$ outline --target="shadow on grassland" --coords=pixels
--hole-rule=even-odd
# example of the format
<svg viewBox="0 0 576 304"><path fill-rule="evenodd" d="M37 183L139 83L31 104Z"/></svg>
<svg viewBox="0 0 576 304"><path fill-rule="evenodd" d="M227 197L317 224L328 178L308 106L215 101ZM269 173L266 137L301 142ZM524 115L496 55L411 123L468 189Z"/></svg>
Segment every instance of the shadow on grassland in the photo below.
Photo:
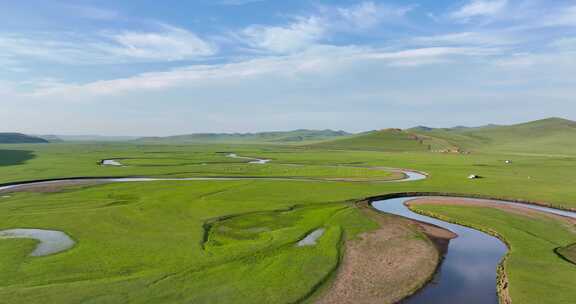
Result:
<svg viewBox="0 0 576 304"><path fill-rule="evenodd" d="M35 158L35 154L31 151L21 150L0 150L0 166L6 166L17 165L22 164L31 159Z"/></svg>

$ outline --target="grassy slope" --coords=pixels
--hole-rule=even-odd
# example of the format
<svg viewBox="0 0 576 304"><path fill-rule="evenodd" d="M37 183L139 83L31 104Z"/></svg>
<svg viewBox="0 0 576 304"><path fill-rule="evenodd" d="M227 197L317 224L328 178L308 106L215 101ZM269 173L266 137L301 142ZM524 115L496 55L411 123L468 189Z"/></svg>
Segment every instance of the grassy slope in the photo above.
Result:
<svg viewBox="0 0 576 304"><path fill-rule="evenodd" d="M316 148L330 149L351 150L382 151L426 151L429 147L421 143L412 135L403 131L388 129L386 130L374 131L342 139L338 139L315 144L314 144L309 147Z"/></svg>
<svg viewBox="0 0 576 304"><path fill-rule="evenodd" d="M508 126L490 126L474 128L434 129L417 128L406 130L388 129L363 133L351 136L332 131L299 130L287 132L273 132L249 134L203 134L176 136L172 137L143 139L142 142L171 144L194 143L246 144L285 143L307 143L308 147L326 149L380 151L398 152L415 151L439 151L454 150L461 148L471 151L539 154L576 155L576 122L558 118L550 118L526 123Z"/></svg>
<svg viewBox="0 0 576 304"><path fill-rule="evenodd" d="M558 256L554 251L557 247L563 247L576 241L576 235L573 227L567 223L541 216L534 218L509 213L501 210L477 207L422 205L414 205L415 209L430 213L437 214L457 222L462 222L480 229L494 231L507 241L511 247L509 256L505 264L509 280L510 295L514 303L528 304L533 303L566 303L573 303L576 298L576 289L573 288L576 277L576 267Z"/></svg>
<svg viewBox="0 0 576 304"><path fill-rule="evenodd" d="M455 150L461 148L468 151L490 153L538 154L545 155L576 155L576 122L558 118L551 118L526 123L508 126L490 126L473 128L434 129L416 128L404 130L389 129L365 133L341 139L336 139L315 144L308 146L313 148L348 150L383 151L394 152L435 151Z"/></svg>
<svg viewBox="0 0 576 304"><path fill-rule="evenodd" d="M576 123L574 122L561 119L548 119L539 121L511 126L491 129L481 132L484 134L474 134L477 135L482 135L492 138L492 146L485 147L484 150L493 149L499 151L507 151L536 153L576 154Z"/></svg>
<svg viewBox="0 0 576 304"><path fill-rule="evenodd" d="M576 122L558 118L550 118L526 123L508 126L493 126L474 128L452 129L434 129L431 131L419 131L417 133L447 140L452 143L465 149L473 151L519 153L570 155L576 155Z"/></svg>

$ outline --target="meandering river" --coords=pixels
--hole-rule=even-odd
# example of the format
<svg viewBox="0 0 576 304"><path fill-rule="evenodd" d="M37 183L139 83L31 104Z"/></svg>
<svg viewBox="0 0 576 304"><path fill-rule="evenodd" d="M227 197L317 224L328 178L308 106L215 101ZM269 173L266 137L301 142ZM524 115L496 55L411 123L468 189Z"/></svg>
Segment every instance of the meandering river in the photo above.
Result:
<svg viewBox="0 0 576 304"><path fill-rule="evenodd" d="M474 229L451 223L412 212L405 204L409 200L422 197L402 197L376 201L372 202L373 207L380 211L405 217L439 226L455 233L459 236L450 241L447 253L433 281L419 292L404 301L408 303L418 303L435 304L444 303L493 304L498 303L496 288L496 268L507 251L507 247L499 239ZM28 187L51 185L67 185L71 183L84 181L105 182L129 182L174 181L227 180L257 179L262 180L319 181L315 179L297 178L233 177L156 178L140 177L110 178L96 178L60 179L32 182L25 182L0 186L0 192L4 193L21 190ZM0 237L11 237L34 238L40 241L32 256L42 256L57 253L67 249L74 245L74 241L63 232L39 229L11 229L0 231ZM489 202L518 206L569 217L576 218L576 212L567 211L527 204L503 201L489 200ZM410 170L386 168L390 170L404 173L405 178L400 180L383 181L383 182L414 181L426 179L428 174ZM300 245L307 245L312 244L322 235L323 230L318 229L302 240ZM249 160L252 164L264 165L271 160L239 156L234 153L227 156Z"/></svg>
<svg viewBox="0 0 576 304"><path fill-rule="evenodd" d="M406 299L404 303L416 303L437 304L456 303L479 304L498 304L498 299L496 285L497 276L496 271L498 265L507 251L506 245L497 238L474 229L451 223L413 212L405 205L407 201L418 198L439 198L430 196L421 197L405 197L376 201L372 203L373 207L380 211L401 216L442 227L456 233L458 237L450 241L448 250L440 267L432 282L415 295ZM565 211L533 205L497 200L483 200L473 199L477 202L482 201L507 205L518 206L544 212L576 218L576 212ZM461 201L469 200L465 198L456 198Z"/></svg>
<svg viewBox="0 0 576 304"><path fill-rule="evenodd" d="M0 186L0 193L7 193L29 189L37 187L56 187L76 184L84 182L105 183L132 182L171 181L215 181L238 180L271 180L292 181L337 182L339 181L324 180L309 178L288 178L246 177L206 177L172 178L132 177L107 178L95 177L87 178L68 178L38 181L22 182ZM5 238L29 238L38 240L39 242L36 248L31 254L31 256L42 256L54 254L64 251L72 247L75 243L65 232L41 229L31 229L15 228L0 231L0 239ZM399 180L379 181L380 182L387 182L410 181L425 179L425 174L413 171L400 169L390 169L404 174L404 178ZM239 156L232 153L227 156L247 160L252 164L262 165L267 163L271 160ZM99 162L104 165L121 166L123 165L116 160L110 159L106 159ZM309 241L304 241L304 246L309 242L314 243L316 238L321 237L323 230L320 232L315 232Z"/></svg>

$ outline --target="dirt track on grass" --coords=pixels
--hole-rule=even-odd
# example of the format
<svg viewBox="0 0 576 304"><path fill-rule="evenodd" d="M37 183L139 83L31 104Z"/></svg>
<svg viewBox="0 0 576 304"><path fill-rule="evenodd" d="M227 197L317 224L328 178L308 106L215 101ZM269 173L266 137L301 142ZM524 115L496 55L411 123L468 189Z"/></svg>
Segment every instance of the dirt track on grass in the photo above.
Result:
<svg viewBox="0 0 576 304"><path fill-rule="evenodd" d="M380 228L374 231L362 234L359 239L347 241L345 245L345 251L341 265L334 281L327 291L318 299L317 303L325 304L330 303L394 303L413 293L428 282L435 272L442 254L446 249L450 238L456 237L453 233L438 227L416 222L395 216L381 214L371 208L366 201L358 204L364 212L380 224ZM423 236L422 232L430 236L431 241Z"/></svg>

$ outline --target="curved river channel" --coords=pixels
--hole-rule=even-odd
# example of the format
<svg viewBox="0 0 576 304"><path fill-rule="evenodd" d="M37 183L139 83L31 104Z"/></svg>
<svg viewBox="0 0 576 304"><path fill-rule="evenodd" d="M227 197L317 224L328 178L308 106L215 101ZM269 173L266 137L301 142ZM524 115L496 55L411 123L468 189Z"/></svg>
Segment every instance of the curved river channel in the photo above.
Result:
<svg viewBox="0 0 576 304"><path fill-rule="evenodd" d="M456 233L458 237L451 240L445 257L437 273L431 283L414 295L404 300L403 303L417 303L436 304L455 303L478 304L498 304L498 298L496 286L497 281L496 268L507 251L506 245L497 238L474 229L440 220L413 212L405 205L407 201L420 198L439 198L431 196L422 196L420 197L405 197L376 201L372 202L373 207L380 211L401 216L442 227ZM569 217L576 218L576 212L566 211L533 205L505 201L472 199L477 202L482 201L507 205L512 205ZM457 198L464 201L469 199Z"/></svg>
<svg viewBox="0 0 576 304"><path fill-rule="evenodd" d="M496 288L496 268L507 251L507 247L499 239L474 229L451 223L412 212L405 204L407 201L418 198L438 198L433 196L412 196L373 201L372 206L379 211L397 215L438 226L456 233L458 237L450 241L447 252L432 282L414 295L404 300L403 303L415 303L438 304L442 303L497 304L498 300ZM20 183L0 186L0 193L22 190L28 187L51 185L66 185L72 182L135 182L168 181L232 180L254 179L263 180L319 181L314 179L296 178L233 177L152 178L142 177L110 178L96 178L72 178ZM39 241L42 248L38 247L31 255L39 256L57 253L68 249L74 245L72 239L62 232L38 229L13 229L0 231L0 238L33 238ZM569 217L576 218L576 212L567 211L527 204L495 200L485 200L489 202L518 206ZM401 182L422 180L428 178L425 173L409 170L389 168L379 168L403 173L405 177L399 180L383 181L381 182ZM264 165L271 160L251 158L231 154L227 157L247 159L253 164ZM50 248L50 244L56 244L57 248Z"/></svg>
<svg viewBox="0 0 576 304"><path fill-rule="evenodd" d="M318 182L339 182L334 180L326 180L310 178L283 178L279 177L275 178L259 177L205 177L171 178L135 177L120 177L116 178L96 177L88 177L86 178L67 178L24 182L8 184L0 186L0 194L29 189L33 189L36 187L49 187L62 186L86 183L111 183L134 182L169 181L206 181L261 180L295 181ZM14 228L16 229L0 230L0 239L17 238L33 239L38 241L37 247L29 256L45 256L59 253L67 250L71 248L75 245L75 241L68 235L64 232L51 230L40 229L36 229ZM403 179L376 181L380 183L412 181L421 180L427 178L426 174L410 170L390 168L376 168L396 172L400 172L404 175ZM232 153L227 155L228 157L248 160L249 164L263 165L267 164L271 160L240 156ZM100 164L104 166L125 166L117 159L105 159L100 161ZM302 246L316 243L313 238L302 243ZM9 196L2 196L1 198L9 198ZM321 232L317 237L321 236Z"/></svg>

